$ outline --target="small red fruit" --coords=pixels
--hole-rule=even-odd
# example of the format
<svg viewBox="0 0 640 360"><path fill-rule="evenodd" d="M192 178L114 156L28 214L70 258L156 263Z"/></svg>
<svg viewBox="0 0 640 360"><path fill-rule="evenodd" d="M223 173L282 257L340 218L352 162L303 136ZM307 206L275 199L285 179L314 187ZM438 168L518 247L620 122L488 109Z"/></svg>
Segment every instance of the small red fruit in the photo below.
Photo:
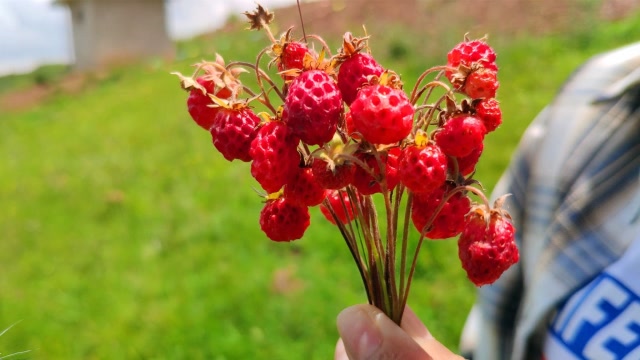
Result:
<svg viewBox="0 0 640 360"><path fill-rule="evenodd" d="M315 206L320 204L325 199L326 191L315 178L311 168L300 168L284 187L284 197L295 203L304 206Z"/></svg>
<svg viewBox="0 0 640 360"><path fill-rule="evenodd" d="M501 275L505 271L519 260L519 253L515 241L515 230L507 215L501 210L492 209L488 215L484 207L478 207L467 214L465 227L458 241L459 257L469 279L477 286L482 286L495 282Z"/></svg>
<svg viewBox="0 0 640 360"><path fill-rule="evenodd" d="M429 143L424 146L409 145L402 150L399 160L398 175L403 184L410 190L416 193L425 192L430 192L442 185L446 179L447 173L447 157L435 143Z"/></svg>
<svg viewBox="0 0 640 360"><path fill-rule="evenodd" d="M478 118L474 116L464 115L458 115L448 119L440 129L435 133L434 138L437 145L439 145L444 153L450 156L459 157L464 157L468 155L474 150L480 147L484 139L486 129L482 121Z"/></svg>
<svg viewBox="0 0 640 360"><path fill-rule="evenodd" d="M304 72L291 82L285 101L286 115L284 120L294 133L298 137L305 143L311 145L321 145L331 140L335 132L343 110L342 98L335 82L328 74L320 70L310 70Z"/></svg>
<svg viewBox="0 0 640 360"><path fill-rule="evenodd" d="M462 90L465 93L472 99L485 98L492 98L496 96L496 93L499 87L499 82L497 79L497 71L486 69L479 69L472 72L467 76L466 81Z"/></svg>
<svg viewBox="0 0 640 360"><path fill-rule="evenodd" d="M457 161L458 173L463 176L466 176L472 173L475 169L481 155L483 151L484 145L482 142L479 147L475 149L469 154L463 157L453 158L455 157L449 157L448 162L449 169L453 170L455 168L454 159Z"/></svg>
<svg viewBox="0 0 640 360"><path fill-rule="evenodd" d="M274 200L268 200L265 205L260 214L259 222L262 230L271 240L279 242L290 241L300 239L310 224L310 215L307 207L294 203L284 198L279 198Z"/></svg>
<svg viewBox="0 0 640 360"><path fill-rule="evenodd" d="M328 193L327 200L335 215L342 224L346 224L353 220L355 215L355 206L351 204L351 199L346 191L333 190ZM325 218L335 225L336 222L328 207L324 203L320 205L320 209Z"/></svg>
<svg viewBox="0 0 640 360"><path fill-rule="evenodd" d="M370 168L376 177L372 177L369 172L360 166L356 166L356 169L352 185L363 195L369 195L382 192L382 188L380 182L382 180L380 167L375 155L368 153L361 153L356 156ZM395 147L379 153L380 159L385 168L385 178L387 183L387 187L389 191L393 190L399 181L398 172L398 158L400 154L400 149Z"/></svg>
<svg viewBox="0 0 640 360"><path fill-rule="evenodd" d="M319 184L326 189L340 189L350 184L353 180L356 169L356 165L352 162L346 161L339 164L327 159L317 158L313 158L312 170Z"/></svg>
<svg viewBox="0 0 640 360"><path fill-rule="evenodd" d="M444 198L444 197L454 187L448 184L444 184L430 193L414 194L411 210L411 217L414 225L418 231L425 231L425 237L432 239L445 239L453 237L459 234L464 228L464 223L465 216L470 210L470 198L464 194L459 192L451 196L443 206L436 216L432 219L434 212Z"/></svg>
<svg viewBox="0 0 640 360"><path fill-rule="evenodd" d="M260 122L259 117L248 108L244 107L239 109L218 108L218 112L215 116L210 132L212 136L213 143L217 150L229 161L236 159L246 162L252 161L249 152L251 143L255 137L257 132L257 126Z"/></svg>
<svg viewBox="0 0 640 360"><path fill-rule="evenodd" d="M502 113L500 108L499 103L495 98L484 98L474 103L476 116L480 118L483 122L488 133L495 130L502 122Z"/></svg>
<svg viewBox="0 0 640 360"><path fill-rule="evenodd" d="M281 71L293 69L303 69L304 59L305 55L309 53L307 46L303 43L295 41L290 41L284 43L281 47L281 51L279 57L278 66L278 70Z"/></svg>
<svg viewBox="0 0 640 360"><path fill-rule="evenodd" d="M397 89L384 85L377 84L364 87L358 93L350 108L355 130L361 134L363 138L369 142L376 144L390 144L398 142L407 137L412 130L413 122L414 108L409 101L406 95L401 89Z"/></svg>
<svg viewBox="0 0 640 360"><path fill-rule="evenodd" d="M384 70L375 60L370 54L358 52L348 57L340 66L338 76L338 84L344 101L348 106L356 99L357 93L362 86L367 83L369 77L374 76L380 76Z"/></svg>
<svg viewBox="0 0 640 360"><path fill-rule="evenodd" d="M195 87L190 89L187 103L188 111L194 121L201 127L206 130L209 130L213 124L215 116L220 108L208 106L214 104L210 97L200 89ZM196 80L199 84L203 86L207 93L213 93L214 89L214 85L213 81L204 79L204 77L198 77Z"/></svg>
<svg viewBox="0 0 640 360"><path fill-rule="evenodd" d="M487 43L482 40L472 40L458 43L447 55L448 67L453 68L457 68L461 65L469 69L476 67L481 67L496 71L498 70L496 63L496 53ZM446 71L446 75L449 80L453 82L452 76L456 73L452 71Z"/></svg>
<svg viewBox="0 0 640 360"><path fill-rule="evenodd" d="M270 121L260 127L250 147L250 155L253 160L251 163L251 174L260 184L264 190L270 193L276 192L284 186L295 173L298 168L300 161L300 155L298 152L297 147L299 140L294 136L290 132L286 125L280 121Z"/></svg>

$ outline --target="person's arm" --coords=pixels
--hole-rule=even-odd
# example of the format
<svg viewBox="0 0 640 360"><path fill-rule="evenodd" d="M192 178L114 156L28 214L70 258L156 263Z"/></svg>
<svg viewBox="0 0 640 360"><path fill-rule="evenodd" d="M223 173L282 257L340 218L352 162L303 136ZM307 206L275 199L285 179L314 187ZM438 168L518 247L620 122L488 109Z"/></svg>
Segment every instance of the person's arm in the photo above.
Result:
<svg viewBox="0 0 640 360"><path fill-rule="evenodd" d="M341 337L336 347L335 360L372 360L393 359L416 360L463 360L463 358L453 353L434 338L425 326L409 308L405 309L403 318L400 327L374 306L365 304L350 307L342 311L337 317L337 326Z"/></svg>

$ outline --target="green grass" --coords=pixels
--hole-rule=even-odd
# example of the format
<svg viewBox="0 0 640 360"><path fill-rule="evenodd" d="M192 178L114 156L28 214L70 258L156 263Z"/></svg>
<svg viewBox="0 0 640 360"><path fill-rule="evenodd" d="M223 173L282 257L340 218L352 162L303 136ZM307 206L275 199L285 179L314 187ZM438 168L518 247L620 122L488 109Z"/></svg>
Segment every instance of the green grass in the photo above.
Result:
<svg viewBox="0 0 640 360"><path fill-rule="evenodd" d="M57 93L47 101L24 111L4 111L0 116L0 195L2 203L0 254L0 329L21 321L0 338L0 349L3 354L31 349L30 357L53 359L331 359L336 338L335 317L342 308L366 300L355 266L337 231L312 208L312 224L304 240L289 244L270 243L259 229L257 219L261 206L247 163L227 163L211 146L209 135L192 124L185 109L184 97L170 71L188 72L190 64L202 58L213 59L214 48L228 59L251 60L263 43L263 35L238 32L181 44L182 60L169 64L143 64L119 69L76 94ZM591 55L637 37L633 30L639 16L618 23L600 24L589 31L557 36L509 39L494 33L502 73L500 98L504 113L504 126L488 138L477 176L490 190L507 164L523 130L575 66ZM409 304L447 346L455 347L466 314L474 299L474 291L457 263L455 242L432 242L424 248ZM440 63L415 49L398 50L393 38L382 38L374 50L381 62L402 74L409 88L423 68ZM274 278L285 274L291 287L284 292L274 288ZM442 54L454 44L443 44Z"/></svg>

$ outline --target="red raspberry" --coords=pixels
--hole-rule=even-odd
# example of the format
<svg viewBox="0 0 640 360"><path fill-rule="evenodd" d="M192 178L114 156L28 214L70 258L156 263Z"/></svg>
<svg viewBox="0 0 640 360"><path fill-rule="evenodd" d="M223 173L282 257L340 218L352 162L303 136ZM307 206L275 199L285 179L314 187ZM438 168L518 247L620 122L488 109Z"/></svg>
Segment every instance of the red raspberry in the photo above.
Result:
<svg viewBox="0 0 640 360"><path fill-rule="evenodd" d="M214 145L222 154L229 161L236 159L246 162L251 161L251 157L249 153L250 146L257 133L257 126L260 122L258 116L249 109L245 107L240 109L232 109L220 108L216 115L212 126L210 130Z"/></svg>
<svg viewBox="0 0 640 360"><path fill-rule="evenodd" d="M409 101L406 95L402 90L393 88L383 85L372 85L361 88L350 108L355 130L360 133L365 140L375 144L389 144L398 142L407 137L412 130L413 122L414 108Z"/></svg>
<svg viewBox="0 0 640 360"><path fill-rule="evenodd" d="M429 192L441 186L446 179L447 173L447 157L436 144L430 143L422 147L411 145L402 150L399 160L398 175L403 184L410 190L414 192Z"/></svg>
<svg viewBox="0 0 640 360"><path fill-rule="evenodd" d="M342 98L336 84L332 78L323 71L319 70L310 70L304 72L291 83L285 102L287 116L284 120L296 136L308 145L321 145L331 140L335 132L343 110Z"/></svg>
<svg viewBox="0 0 640 360"><path fill-rule="evenodd" d="M321 158L314 158L312 164L312 170L319 184L326 189L340 189L350 184L353 180L356 169L356 165L351 162L344 162L340 164L333 163Z"/></svg>
<svg viewBox="0 0 640 360"><path fill-rule="evenodd" d="M251 174L260 184L264 190L270 193L276 192L282 188L295 173L299 165L300 159L300 155L297 150L298 139L292 135L286 125L280 121L270 121L260 128L251 144L250 151L250 155L253 160L251 164Z"/></svg>
<svg viewBox="0 0 640 360"><path fill-rule="evenodd" d="M484 98L491 98L495 97L499 84L496 71L487 69L479 69L472 72L467 76L466 81L462 90L463 92L473 99Z"/></svg>
<svg viewBox="0 0 640 360"><path fill-rule="evenodd" d="M458 115L448 119L441 128L435 133L434 138L437 145L439 145L444 153L450 156L459 157L464 157L468 155L475 149L479 148L483 141L486 131L484 124L480 119L474 116L464 115Z"/></svg>
<svg viewBox="0 0 640 360"><path fill-rule="evenodd" d="M495 130L502 122L502 115L499 103L496 99L492 98L487 98L474 102L476 116L480 118L483 122L488 133Z"/></svg>
<svg viewBox="0 0 640 360"><path fill-rule="evenodd" d="M400 148L394 147L385 152L380 152L379 155L383 164L386 168L385 175L387 183L387 187L389 191L393 190L399 181L398 173L398 158L400 154ZM376 193L380 193L382 190L380 183L365 170L357 165L352 185L363 195L370 195ZM381 172L378 162L373 154L365 154L361 153L356 156L372 170L376 177L379 177Z"/></svg>
<svg viewBox="0 0 640 360"><path fill-rule="evenodd" d="M356 98L358 90L365 84L366 84L370 76L380 76L384 70L375 60L370 54L364 53L355 53L346 59L340 66L338 76L338 83L344 102L349 106Z"/></svg>
<svg viewBox="0 0 640 360"><path fill-rule="evenodd" d="M284 198L280 198L275 200L268 200L261 212L259 221L262 230L271 240L279 242L296 240L301 238L310 224L310 215L307 207L296 204Z"/></svg>
<svg viewBox="0 0 640 360"><path fill-rule="evenodd" d="M505 271L519 260L519 255L515 240L515 229L505 213L493 209L488 216L483 208L478 207L470 212L466 217L466 225L458 241L459 257L469 279L477 286L490 284L497 280L501 275Z"/></svg>
<svg viewBox="0 0 640 360"><path fill-rule="evenodd" d="M304 206L315 206L320 204L325 199L326 191L315 178L311 168L300 168L284 187L284 197L297 204Z"/></svg>
<svg viewBox="0 0 640 360"><path fill-rule="evenodd" d="M455 158L457 162L458 168L458 173L463 176L466 176L472 173L475 169L479 159L483 151L484 145L482 142L479 147L475 149L469 154L463 157L454 158L450 156L448 160L448 165L449 169L454 169L455 166L453 162Z"/></svg>
<svg viewBox="0 0 640 360"><path fill-rule="evenodd" d="M443 199L447 192L452 190L453 186L448 184L444 184L430 193L414 194L413 201L411 207L411 217L414 225L419 232L424 229L426 238L435 239L446 239L458 235L464 228L464 223L465 216L470 210L470 201L469 197L459 192L450 197L437 215L432 219L434 212ZM429 224L429 228L424 228Z"/></svg>
<svg viewBox="0 0 640 360"><path fill-rule="evenodd" d="M190 89L187 103L188 111L194 121L200 126L206 130L209 130L213 124L215 116L219 109L216 107L209 107L209 105L213 105L213 102L209 96L205 94L199 89L194 87ZM195 80L205 88L207 93L213 93L214 89L214 85L213 81L205 80L204 77L199 77Z"/></svg>
<svg viewBox="0 0 640 360"><path fill-rule="evenodd" d="M447 66L453 68L457 68L462 65L468 68L472 68L474 63L484 68L496 71L498 70L496 63L496 54L492 48L488 44L481 40L474 40L470 41L464 41L456 45L447 55L448 62ZM449 80L453 82L452 75L455 73L447 70L446 75Z"/></svg>
<svg viewBox="0 0 640 360"><path fill-rule="evenodd" d="M333 210L336 216L341 223L346 224L354 219L356 211L352 204L349 196L346 191L333 190L328 193L327 200L330 206ZM328 207L324 203L320 205L320 209L325 218L335 225L336 222Z"/></svg>

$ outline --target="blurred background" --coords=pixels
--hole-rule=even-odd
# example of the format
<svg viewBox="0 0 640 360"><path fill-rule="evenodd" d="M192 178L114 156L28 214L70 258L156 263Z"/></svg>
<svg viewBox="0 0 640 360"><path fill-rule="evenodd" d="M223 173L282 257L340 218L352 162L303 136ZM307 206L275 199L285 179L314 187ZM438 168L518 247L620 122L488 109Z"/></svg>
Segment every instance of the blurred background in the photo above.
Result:
<svg viewBox="0 0 640 360"><path fill-rule="evenodd" d="M213 148L209 134L193 124L186 110L186 97L172 71L190 74L195 61L213 60L218 52L227 60L251 61L269 43L264 33L247 31L242 12L255 8L252 0L0 0L0 330L16 325L0 337L0 355L30 350L22 359L331 359L336 339L335 316L346 306L367 301L358 273L338 231L325 220L317 209L311 209L311 226L302 240L284 244L271 243L259 229L258 217L262 204L246 163L228 162ZM300 2L306 32L321 35L335 52L345 31L370 35L371 52L382 65L400 73L408 90L426 68L446 63L446 52L465 37L478 38L487 34L498 55L504 125L488 137L476 177L489 192L505 168L523 130L576 66L594 54L640 39L640 0L369 0L317 0ZM455 349L464 319L476 295L459 264L455 240L427 243L422 249L409 303L436 336ZM295 0L264 0L260 2L277 13L273 30L278 34L295 25L295 35L302 34Z"/></svg>

